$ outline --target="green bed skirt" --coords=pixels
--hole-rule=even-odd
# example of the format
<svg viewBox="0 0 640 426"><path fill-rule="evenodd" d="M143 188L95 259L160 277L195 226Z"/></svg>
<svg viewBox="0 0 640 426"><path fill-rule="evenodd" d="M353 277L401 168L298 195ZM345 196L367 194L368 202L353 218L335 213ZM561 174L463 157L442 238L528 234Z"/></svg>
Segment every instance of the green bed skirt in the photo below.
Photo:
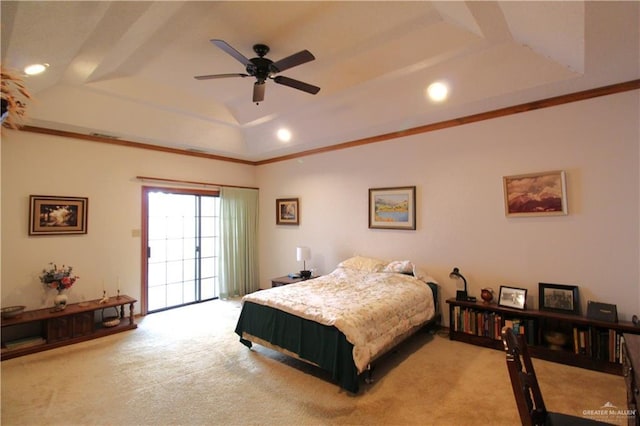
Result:
<svg viewBox="0 0 640 426"><path fill-rule="evenodd" d="M249 302L244 302L242 309L235 331L240 337L240 341L250 348L252 343L242 338L244 332L287 350L331 373L332 378L344 389L350 392L357 393L359 389L359 378L353 359L353 345L347 341L343 333L333 326L326 326L313 321L304 319L277 309Z"/></svg>

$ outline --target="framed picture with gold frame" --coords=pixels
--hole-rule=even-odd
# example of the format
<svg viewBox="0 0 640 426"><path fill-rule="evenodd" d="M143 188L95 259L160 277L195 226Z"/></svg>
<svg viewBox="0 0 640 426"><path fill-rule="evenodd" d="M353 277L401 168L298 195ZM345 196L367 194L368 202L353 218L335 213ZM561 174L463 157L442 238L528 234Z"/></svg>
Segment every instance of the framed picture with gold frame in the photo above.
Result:
<svg viewBox="0 0 640 426"><path fill-rule="evenodd" d="M299 225L300 218L300 214L299 207L300 207L298 198L283 198L279 199L276 199L276 225Z"/></svg>
<svg viewBox="0 0 640 426"><path fill-rule="evenodd" d="M88 198L82 197L46 196L30 195L29 235L33 236L44 235L62 235L87 234L88 214Z"/></svg>
<svg viewBox="0 0 640 426"><path fill-rule="evenodd" d="M416 186L406 186L408 187L369 188L369 229L391 229L412 230L416 229Z"/></svg>
<svg viewBox="0 0 640 426"><path fill-rule="evenodd" d="M566 179L564 171L548 171L503 177L503 182L505 202L505 216L510 217L562 215L568 215L566 191Z"/></svg>

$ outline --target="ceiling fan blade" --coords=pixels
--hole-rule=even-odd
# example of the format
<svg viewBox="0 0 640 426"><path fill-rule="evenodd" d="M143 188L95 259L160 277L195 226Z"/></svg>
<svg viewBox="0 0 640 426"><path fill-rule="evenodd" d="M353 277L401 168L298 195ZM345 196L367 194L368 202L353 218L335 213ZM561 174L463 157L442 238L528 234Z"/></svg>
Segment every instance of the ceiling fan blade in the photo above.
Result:
<svg viewBox="0 0 640 426"><path fill-rule="evenodd" d="M254 83L253 98L253 102L257 102L256 103L260 102L264 100L265 88L265 83L256 82Z"/></svg>
<svg viewBox="0 0 640 426"><path fill-rule="evenodd" d="M212 39L211 42L218 47L233 57L240 62L245 66L249 65L251 63L250 60L227 43L225 41L217 39Z"/></svg>
<svg viewBox="0 0 640 426"><path fill-rule="evenodd" d="M238 73L229 73L227 74L220 74L208 75L194 76L195 79L200 80L216 79L220 78L237 77L246 77L250 76L248 74Z"/></svg>
<svg viewBox="0 0 640 426"><path fill-rule="evenodd" d="M317 94L320 90L320 88L316 86L297 80L283 76L276 76L273 80L277 83L303 91L312 94Z"/></svg>
<svg viewBox="0 0 640 426"><path fill-rule="evenodd" d="M278 61L273 63L271 66L276 69L277 72L281 72L285 70L305 63L313 60L316 58L308 50L304 50L297 53L282 59Z"/></svg>

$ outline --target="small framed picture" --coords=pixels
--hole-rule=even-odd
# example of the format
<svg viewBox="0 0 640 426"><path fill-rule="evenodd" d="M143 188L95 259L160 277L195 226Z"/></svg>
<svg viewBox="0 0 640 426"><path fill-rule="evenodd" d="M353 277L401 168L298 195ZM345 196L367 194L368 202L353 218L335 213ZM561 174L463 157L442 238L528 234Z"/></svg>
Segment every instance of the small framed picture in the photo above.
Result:
<svg viewBox="0 0 640 426"><path fill-rule="evenodd" d="M299 198L284 198L282 199L276 199L276 225L299 225L300 216L299 213Z"/></svg>
<svg viewBox="0 0 640 426"><path fill-rule="evenodd" d="M391 229L416 230L416 186L410 186L408 187L380 188L369 188L369 229Z"/></svg>
<svg viewBox="0 0 640 426"><path fill-rule="evenodd" d="M506 217L532 216L567 215L566 183L564 170L534 173L503 177L503 182L505 202L505 213Z"/></svg>
<svg viewBox="0 0 640 426"><path fill-rule="evenodd" d="M56 235L87 234L88 209L88 198L84 197L72 197L46 196L30 195L30 202L29 235Z"/></svg>
<svg viewBox="0 0 640 426"><path fill-rule="evenodd" d="M577 286L543 283L539 283L539 298L540 310L571 314L576 315L580 315L579 291Z"/></svg>
<svg viewBox="0 0 640 426"><path fill-rule="evenodd" d="M505 286L500 286L498 306L518 309L525 310L527 290L522 288L517 288Z"/></svg>

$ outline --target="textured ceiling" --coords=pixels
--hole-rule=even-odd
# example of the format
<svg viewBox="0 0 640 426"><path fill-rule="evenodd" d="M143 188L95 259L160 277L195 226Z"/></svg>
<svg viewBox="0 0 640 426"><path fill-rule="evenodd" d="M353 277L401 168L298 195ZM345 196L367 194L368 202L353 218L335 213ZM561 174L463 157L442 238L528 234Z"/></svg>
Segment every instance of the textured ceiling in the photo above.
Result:
<svg viewBox="0 0 640 426"><path fill-rule="evenodd" d="M58 130L111 135L124 140L204 152L253 162L360 139L513 105L640 78L640 2L455 2L213 2L1 1L2 66L16 71L33 62L49 63L47 73L23 79L33 97L28 106L26 124ZM257 105L252 102L253 77L196 81L195 75L245 72L241 63L211 43L209 39L223 39L249 59L255 56L251 46L261 42L272 48L266 57L276 61L307 48L317 59L284 71L280 74L321 87L317 96L267 81L265 101ZM450 99L435 105L424 97L426 86L437 79L449 83ZM280 127L288 127L294 136L288 144L278 141L275 134Z"/></svg>

